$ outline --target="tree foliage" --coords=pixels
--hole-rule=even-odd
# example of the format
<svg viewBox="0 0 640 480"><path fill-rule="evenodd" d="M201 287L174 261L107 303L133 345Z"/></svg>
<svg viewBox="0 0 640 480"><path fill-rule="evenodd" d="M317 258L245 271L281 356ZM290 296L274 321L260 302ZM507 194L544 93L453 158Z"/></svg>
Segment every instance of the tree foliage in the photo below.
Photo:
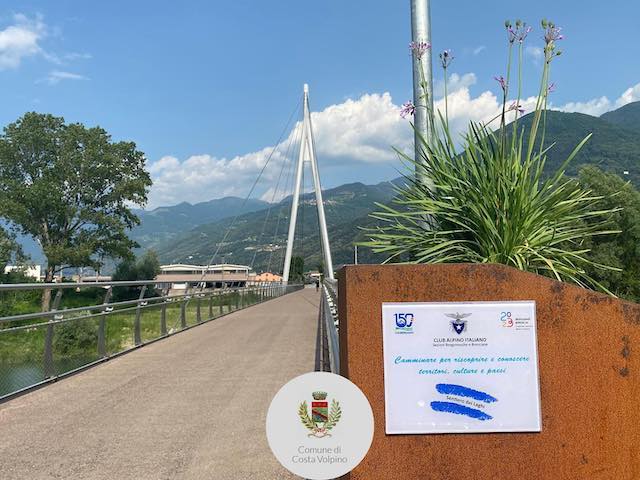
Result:
<svg viewBox="0 0 640 480"><path fill-rule="evenodd" d="M21 233L30 235L38 241L47 259L46 280L51 281L56 273L66 267L90 266L99 269L105 257L123 258L129 256L135 244L127 236L126 231L140 222L130 207L145 204L151 180L145 168L145 158L133 142L113 142L107 132L100 127L88 128L78 123L66 124L63 118L31 112L6 127L0 138L0 215L13 223Z"/></svg>
<svg viewBox="0 0 640 480"><path fill-rule="evenodd" d="M117 265L112 278L115 281L134 281L153 280L160 272L160 265L156 253L152 250L148 250L143 256L137 259L131 258L127 258ZM140 287L114 287L113 296L115 301L134 299L139 297ZM145 297L155 296L155 290L148 285Z"/></svg>
<svg viewBox="0 0 640 480"><path fill-rule="evenodd" d="M621 235L590 238L586 245L591 251L586 255L593 263L610 265L618 268L618 270L604 270L588 266L587 270L590 275L616 295L636 302L640 301L640 192L631 184L615 174L605 173L596 167L590 166L580 170L579 181L584 187L593 191L601 200L591 207L595 210L608 210L612 211L607 217L605 227L609 230L616 230L625 232Z"/></svg>
<svg viewBox="0 0 640 480"><path fill-rule="evenodd" d="M0 226L0 281L4 281L2 279L4 275L5 267L10 263L17 260L19 262L23 260L24 258L21 247L15 239L15 235Z"/></svg>
<svg viewBox="0 0 640 480"><path fill-rule="evenodd" d="M291 263L289 273L289 281L292 282L300 282L300 283L304 281L304 258L300 256L292 256Z"/></svg>

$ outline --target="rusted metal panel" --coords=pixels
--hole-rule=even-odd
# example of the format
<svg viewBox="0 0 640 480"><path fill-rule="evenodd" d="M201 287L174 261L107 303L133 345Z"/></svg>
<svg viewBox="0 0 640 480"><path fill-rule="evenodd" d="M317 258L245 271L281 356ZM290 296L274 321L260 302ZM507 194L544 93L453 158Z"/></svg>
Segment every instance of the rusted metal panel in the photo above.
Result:
<svg viewBox="0 0 640 480"><path fill-rule="evenodd" d="M371 402L375 419L375 434L371 449L363 461L350 475L350 479L439 480L511 480L515 479L558 480L595 479L640 480L640 305L500 265L451 265L347 266L339 272L339 301L341 372L361 388ZM535 300L537 305L538 343L542 410L542 432L506 434L386 435L384 425L384 396L381 309L382 302L425 301L493 301L497 300Z"/></svg>

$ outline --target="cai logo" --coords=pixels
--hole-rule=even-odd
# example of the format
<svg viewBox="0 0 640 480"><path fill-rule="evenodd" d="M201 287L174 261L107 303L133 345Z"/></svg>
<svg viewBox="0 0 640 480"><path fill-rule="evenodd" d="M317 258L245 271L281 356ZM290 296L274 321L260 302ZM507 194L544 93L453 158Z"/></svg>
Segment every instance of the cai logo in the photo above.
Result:
<svg viewBox="0 0 640 480"><path fill-rule="evenodd" d="M311 432L307 436L318 438L331 437L330 430L332 430L340 420L342 413L339 402L333 399L330 408L327 399L327 393L322 391L316 391L312 393L313 400L311 403L311 416L309 415L308 406L306 400L301 403L298 410L298 415L302 424Z"/></svg>
<svg viewBox="0 0 640 480"><path fill-rule="evenodd" d="M395 325L395 334L409 334L413 333L413 329L414 313L394 313Z"/></svg>
<svg viewBox="0 0 640 480"><path fill-rule="evenodd" d="M446 316L453 319L450 323L453 330L460 336L467 328L467 320L463 320L464 318L469 317L472 313L465 313L461 314L456 312L455 314L444 314Z"/></svg>

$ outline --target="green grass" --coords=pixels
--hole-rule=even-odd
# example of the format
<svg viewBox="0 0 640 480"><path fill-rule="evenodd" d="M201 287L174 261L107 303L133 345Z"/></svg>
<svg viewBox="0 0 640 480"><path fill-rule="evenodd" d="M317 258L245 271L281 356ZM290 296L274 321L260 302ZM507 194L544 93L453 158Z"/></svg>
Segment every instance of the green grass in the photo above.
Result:
<svg viewBox="0 0 640 480"><path fill-rule="evenodd" d="M47 325L11 332L2 332L6 328L46 322L47 317L30 320L5 324L0 329L0 362L7 364L21 364L27 362L41 362L44 354L44 347ZM54 325L54 358L98 358L98 333L100 317L65 322ZM112 355L134 346L134 328L137 309L128 307L105 314L105 339L107 355ZM145 343L156 339L161 336L161 304L141 308L140 323L141 342ZM218 297L212 297L210 317L209 298L200 298L201 322L236 310L238 294L231 293ZM166 327L169 334L181 330L181 301L167 303L166 310ZM103 299L95 295L68 295L66 306L72 308L87 306L94 306ZM30 313L34 311L34 302L39 302L39 296L28 295L13 304L16 310L9 314ZM197 311L198 297L191 297L185 309L185 326L197 325ZM251 292L245 296L245 306L256 304L260 301L260 294ZM88 310L67 315L64 319L89 314Z"/></svg>

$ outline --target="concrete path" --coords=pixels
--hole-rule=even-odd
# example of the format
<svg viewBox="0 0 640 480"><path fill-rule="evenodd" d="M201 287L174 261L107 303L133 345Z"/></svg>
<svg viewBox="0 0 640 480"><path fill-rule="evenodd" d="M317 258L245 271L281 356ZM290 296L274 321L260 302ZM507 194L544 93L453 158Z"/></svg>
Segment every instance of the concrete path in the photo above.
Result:
<svg viewBox="0 0 640 480"><path fill-rule="evenodd" d="M295 478L280 466L270 452L264 430L266 411L272 398L281 386L294 376L314 370L319 296L314 289L305 289L235 313L150 345L0 405L0 479L181 479L234 480Z"/></svg>

